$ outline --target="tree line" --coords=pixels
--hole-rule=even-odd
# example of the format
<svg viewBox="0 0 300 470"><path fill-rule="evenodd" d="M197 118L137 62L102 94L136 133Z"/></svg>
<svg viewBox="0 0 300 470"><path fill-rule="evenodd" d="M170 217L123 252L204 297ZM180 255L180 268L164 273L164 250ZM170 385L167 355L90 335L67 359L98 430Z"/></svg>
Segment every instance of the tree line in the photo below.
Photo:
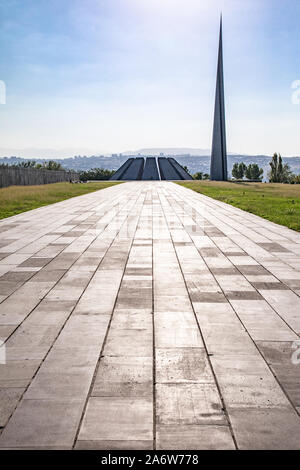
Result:
<svg viewBox="0 0 300 470"><path fill-rule="evenodd" d="M254 181L262 181L263 175L263 169L259 167L256 163L249 164L248 166L243 162L239 163L236 163L233 165L232 174L233 177L238 180L242 180L245 176L247 180Z"/></svg>
<svg viewBox="0 0 300 470"><path fill-rule="evenodd" d="M269 182L274 183L300 184L300 175L296 175L291 171L290 167L287 163L283 163L282 157L279 153L275 153L270 163L270 170L268 174ZM252 163L247 166L244 162L239 163L234 163L232 170L232 177L236 180L240 180L255 181L262 182L264 170L255 163ZM30 168L52 170L63 170L68 171L60 163L54 160L46 161L42 163L38 163L34 160L28 160L11 165L0 163L0 168L7 168L11 167L16 168ZM79 171L79 177L80 181L85 182L91 180L109 180L116 171L100 168L92 168L91 170ZM192 176L194 180L209 180L210 176L208 173L198 172L190 176ZM185 171L191 174L188 168L184 166Z"/></svg>
<svg viewBox="0 0 300 470"><path fill-rule="evenodd" d="M300 175L296 175L291 171L290 167L287 163L283 163L282 157L279 153L275 153L272 158L270 165L270 170L268 174L269 182L272 183L300 184ZM263 169L256 164L251 164L247 166L243 163L234 163L232 171L232 176L237 180L243 180L244 176L248 181L262 181L263 175Z"/></svg>
<svg viewBox="0 0 300 470"><path fill-rule="evenodd" d="M88 170L84 171L80 171L79 174L80 181L87 182L85 181L94 180L109 180L110 178L115 172L114 170L110 170L101 168L95 168Z"/></svg>
<svg viewBox="0 0 300 470"><path fill-rule="evenodd" d="M300 175L296 175L292 172L290 167L287 163L283 163L282 157L279 153L275 153L270 163L270 170L268 173L269 182L272 183L300 184ZM260 168L257 163L252 163L247 166L244 162L239 163L234 163L232 170L232 177L237 181L244 181L242 180L251 181L262 182L264 172L263 168ZM190 176L192 176L194 180L206 180L210 179L210 175L206 173L198 172ZM188 167L183 168L190 174Z"/></svg>
<svg viewBox="0 0 300 470"><path fill-rule="evenodd" d="M43 163L38 163L34 160L29 160L21 162L20 162L16 164L12 164L12 165L2 163L0 164L0 168L27 168L42 169L58 171L67 171L61 164L53 160L50 160Z"/></svg>
<svg viewBox="0 0 300 470"><path fill-rule="evenodd" d="M0 168L29 168L38 169L54 170L59 171L57 170L69 171L63 167L60 163L53 160L46 161L43 163L39 163L34 160L28 160L24 161L18 163L9 165L9 164L0 163ZM80 181L84 182L90 180L109 180L111 176L115 173L115 171L101 168L94 168L92 169L78 172Z"/></svg>

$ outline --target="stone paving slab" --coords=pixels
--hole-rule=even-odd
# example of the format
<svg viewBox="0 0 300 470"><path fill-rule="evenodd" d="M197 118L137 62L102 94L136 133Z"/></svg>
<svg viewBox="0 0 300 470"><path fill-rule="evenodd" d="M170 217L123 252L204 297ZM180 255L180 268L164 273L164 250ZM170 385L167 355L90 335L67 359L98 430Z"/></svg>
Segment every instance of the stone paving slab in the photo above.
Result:
<svg viewBox="0 0 300 470"><path fill-rule="evenodd" d="M0 339L5 342L6 364L0 363L0 448L5 449L254 449L300 449L300 234L170 182L131 182L34 210L0 221Z"/></svg>

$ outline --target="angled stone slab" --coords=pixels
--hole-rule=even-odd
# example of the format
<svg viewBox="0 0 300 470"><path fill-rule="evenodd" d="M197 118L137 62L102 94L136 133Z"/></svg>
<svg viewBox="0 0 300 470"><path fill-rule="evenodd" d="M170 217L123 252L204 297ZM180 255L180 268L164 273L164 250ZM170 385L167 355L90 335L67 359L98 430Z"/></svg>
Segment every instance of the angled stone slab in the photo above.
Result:
<svg viewBox="0 0 300 470"><path fill-rule="evenodd" d="M190 311L191 312L171 312L155 313L154 317L155 335L155 343L157 348L188 347L203 347L203 343L198 326L195 319L194 313Z"/></svg>
<svg viewBox="0 0 300 470"><path fill-rule="evenodd" d="M51 400L23 400L17 408L9 422L0 437L0 448L15 448L13 449L32 448L41 449L51 447L57 449L71 449L74 441L84 405L84 401L75 402L67 400L63 401Z"/></svg>
<svg viewBox="0 0 300 470"><path fill-rule="evenodd" d="M152 315L148 313L144 313L144 311L139 309L139 310L132 309L124 310L120 309L116 310L115 308L111 323L111 327L112 331L115 329L145 329L147 330L152 329Z"/></svg>
<svg viewBox="0 0 300 470"><path fill-rule="evenodd" d="M296 340L298 337L292 330L274 310L270 306L265 300L253 300L249 301L241 300L232 300L231 303L243 324L254 341L264 340L269 341L283 341Z"/></svg>
<svg viewBox="0 0 300 470"><path fill-rule="evenodd" d="M78 441L128 441L128 436L133 441L148 441L153 439L153 407L151 399L141 398L107 397L90 397L78 437Z"/></svg>
<svg viewBox="0 0 300 470"><path fill-rule="evenodd" d="M55 270L49 271L42 269L36 273L32 273L34 274L33 280L36 282L42 282L53 281L57 282L58 281L65 275L66 271L67 270Z"/></svg>
<svg viewBox="0 0 300 470"><path fill-rule="evenodd" d="M300 317L299 313L300 309L300 298L293 292L289 290L261 290L260 292L262 296L286 322L296 333L300 333Z"/></svg>
<svg viewBox="0 0 300 470"><path fill-rule="evenodd" d="M45 267L44 269L47 271L58 270L68 270L71 266L78 258L80 254L78 253L64 253L60 254L49 262Z"/></svg>
<svg viewBox="0 0 300 470"><path fill-rule="evenodd" d="M207 349L210 354L214 354L239 356L255 354L257 351L254 343L246 331L242 331L240 327L233 329L231 324L227 326L225 325L216 325L202 326L202 330Z"/></svg>
<svg viewBox="0 0 300 470"><path fill-rule="evenodd" d="M245 274L246 279L257 289L260 289L260 286L265 285L268 287L271 284L274 288L274 289L278 288L279 289L284 289L284 287L282 287L282 283L276 278L269 273L270 274L264 275L250 275Z"/></svg>
<svg viewBox="0 0 300 470"><path fill-rule="evenodd" d="M12 253L14 254L11 254L2 260L0 261L0 265L20 265L26 261L29 257L31 255L16 253Z"/></svg>
<svg viewBox="0 0 300 470"><path fill-rule="evenodd" d="M78 366L68 367L67 371L63 374L61 368L57 371L50 369L47 365L41 369L40 369L30 385L24 397L25 399L50 400L54 398L63 400L67 399L71 402L75 400L85 399L88 393L91 383L95 366L86 367Z"/></svg>
<svg viewBox="0 0 300 470"><path fill-rule="evenodd" d="M240 275L222 276L218 275L217 274L216 279L221 288L223 289L225 293L229 291L254 291L254 289L251 285L245 278L244 276Z"/></svg>
<svg viewBox="0 0 300 470"><path fill-rule="evenodd" d="M101 358L100 363L95 380L91 396L108 397L126 397L130 398L135 397L141 397L151 398L153 395L153 357L118 356L118 357L105 356Z"/></svg>
<svg viewBox="0 0 300 470"><path fill-rule="evenodd" d="M168 348L166 349L156 349L156 379L157 383L214 383L213 375L211 371L206 352L204 348Z"/></svg>
<svg viewBox="0 0 300 470"><path fill-rule="evenodd" d="M75 447L76 450L110 450L108 451L115 450L119 451L122 450L133 450L131 451L140 450L153 450L153 440L109 440L98 440L92 441L77 440Z"/></svg>
<svg viewBox="0 0 300 470"><path fill-rule="evenodd" d="M83 348L84 349L90 346L100 350L104 340L109 322L110 318L110 315L98 315L93 316L79 315L72 315L60 333L54 344L54 349L64 349L68 348L72 349L76 348L79 349Z"/></svg>
<svg viewBox="0 0 300 470"><path fill-rule="evenodd" d="M0 295L0 303L4 301L8 296L9 295Z"/></svg>
<svg viewBox="0 0 300 470"><path fill-rule="evenodd" d="M275 409L285 408L290 406L289 402L275 378L258 352L256 355L248 356L225 356L215 355L211 357L212 364L227 410L239 408L277 408Z"/></svg>
<svg viewBox="0 0 300 470"><path fill-rule="evenodd" d="M175 321L169 321L169 326L162 327L162 324L166 324L161 322L160 318L164 314L160 314L158 319L155 322L155 343L157 348L189 348L191 347L198 348L203 346L203 342L199 330L196 325L193 327L188 327L184 328L180 327L177 328L178 323Z"/></svg>
<svg viewBox="0 0 300 470"><path fill-rule="evenodd" d="M156 384L156 404L157 424L166 425L220 424L227 424L216 385L207 383L201 384L191 384Z"/></svg>
<svg viewBox="0 0 300 470"><path fill-rule="evenodd" d="M23 271L10 271L1 276L0 278L1 294L2 292L2 286L4 282L18 283L22 283L20 285L24 282L28 281L35 273L35 271L25 271L21 270Z"/></svg>
<svg viewBox="0 0 300 470"><path fill-rule="evenodd" d="M115 329L113 334L109 334L106 342L105 349L105 355L110 356L130 356L151 357L153 353L152 336L152 330L142 329Z"/></svg>
<svg viewBox="0 0 300 470"><path fill-rule="evenodd" d="M154 296L154 312L179 312L192 310L191 304L190 300L188 296L171 296L166 295L162 296Z"/></svg>
<svg viewBox="0 0 300 470"><path fill-rule="evenodd" d="M243 450L300 450L300 444L299 438L300 428L300 417L291 407L282 409L270 408L248 408L241 410L230 410L229 415L237 443L238 449Z"/></svg>
<svg viewBox="0 0 300 470"><path fill-rule="evenodd" d="M0 427L4 427L13 412L17 406L26 388L0 388Z"/></svg>
<svg viewBox="0 0 300 470"><path fill-rule="evenodd" d="M23 255L27 257L26 261L20 264L20 267L39 267L41 268L46 265L52 261L52 258L39 257L33 256L35 257L28 257L28 255Z"/></svg>
<svg viewBox="0 0 300 470"><path fill-rule="evenodd" d="M26 320L26 325L31 325L33 329L34 327L33 325L38 326L36 325L62 326L72 311L76 304L76 302L72 301L56 301L50 300L46 297L29 315Z"/></svg>
<svg viewBox="0 0 300 470"><path fill-rule="evenodd" d="M243 266L254 266L254 267L258 266L258 262L250 256L242 256L244 255L236 256L232 256L228 255L229 262L230 260L232 264L238 267Z"/></svg>
<svg viewBox="0 0 300 470"><path fill-rule="evenodd" d="M222 291L218 291L216 292L199 292L195 295L191 294L191 299L195 310L201 308L201 303L226 303L227 301L226 297L225 296Z"/></svg>
<svg viewBox="0 0 300 470"><path fill-rule="evenodd" d="M0 340L2 341L6 341L6 340L13 332L17 327L19 325L0 325Z"/></svg>
<svg viewBox="0 0 300 470"><path fill-rule="evenodd" d="M33 328L31 324L27 325L26 320L12 335L7 342L7 346L8 350L12 347L13 348L18 348L29 347L32 349L36 348L38 349L43 347L50 348L58 334L61 328L59 324L53 325L39 325L38 328Z"/></svg>
<svg viewBox="0 0 300 470"><path fill-rule="evenodd" d="M0 304L0 324L7 325L20 324L40 301L50 290L56 282L33 282L29 281L23 285L9 297Z"/></svg>
<svg viewBox="0 0 300 470"><path fill-rule="evenodd" d="M284 342L259 341L257 344L260 351L261 351L267 362L270 366L281 386L295 406L300 406L300 369L298 361L299 359L299 347L295 341Z"/></svg>
<svg viewBox="0 0 300 470"><path fill-rule="evenodd" d="M5 364L0 364L0 388L22 388L27 387L37 370L40 364L40 359L26 359L22 360L7 360Z"/></svg>
<svg viewBox="0 0 300 470"><path fill-rule="evenodd" d="M234 291L226 291L226 297L230 302L234 300L245 300L249 301L256 300L261 300L262 298L261 294L255 290L251 291L238 290L236 291L232 290Z"/></svg>
<svg viewBox="0 0 300 470"><path fill-rule="evenodd" d="M262 266L260 265L239 265L239 271L248 278L250 276L270 276L270 275L269 271Z"/></svg>
<svg viewBox="0 0 300 470"><path fill-rule="evenodd" d="M157 437L156 441L158 450L228 450L234 450L235 448L234 442L228 426L222 425L208 425L157 425Z"/></svg>

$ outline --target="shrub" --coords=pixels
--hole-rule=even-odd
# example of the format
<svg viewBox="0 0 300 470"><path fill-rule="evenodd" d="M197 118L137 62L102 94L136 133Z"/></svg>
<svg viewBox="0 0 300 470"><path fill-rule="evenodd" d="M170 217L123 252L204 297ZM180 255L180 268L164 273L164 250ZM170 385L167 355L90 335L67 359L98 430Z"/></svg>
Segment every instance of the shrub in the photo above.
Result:
<svg viewBox="0 0 300 470"><path fill-rule="evenodd" d="M295 174L291 182L293 184L300 184L300 174L296 175Z"/></svg>
<svg viewBox="0 0 300 470"><path fill-rule="evenodd" d="M115 172L116 171L99 168L95 168L90 170L80 172L80 181L97 180L109 180L111 176L115 173Z"/></svg>

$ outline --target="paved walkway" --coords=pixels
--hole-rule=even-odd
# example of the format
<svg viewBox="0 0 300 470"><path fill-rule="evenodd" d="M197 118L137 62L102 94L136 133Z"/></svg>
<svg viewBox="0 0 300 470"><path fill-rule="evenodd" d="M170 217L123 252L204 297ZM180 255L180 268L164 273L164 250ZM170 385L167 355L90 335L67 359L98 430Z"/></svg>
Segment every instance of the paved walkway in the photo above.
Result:
<svg viewBox="0 0 300 470"><path fill-rule="evenodd" d="M0 338L6 341L6 364L0 364L0 448L156 449L300 449L300 353L297 348L300 330L300 234L196 193L169 182L134 182L123 184L9 218L0 222Z"/></svg>

